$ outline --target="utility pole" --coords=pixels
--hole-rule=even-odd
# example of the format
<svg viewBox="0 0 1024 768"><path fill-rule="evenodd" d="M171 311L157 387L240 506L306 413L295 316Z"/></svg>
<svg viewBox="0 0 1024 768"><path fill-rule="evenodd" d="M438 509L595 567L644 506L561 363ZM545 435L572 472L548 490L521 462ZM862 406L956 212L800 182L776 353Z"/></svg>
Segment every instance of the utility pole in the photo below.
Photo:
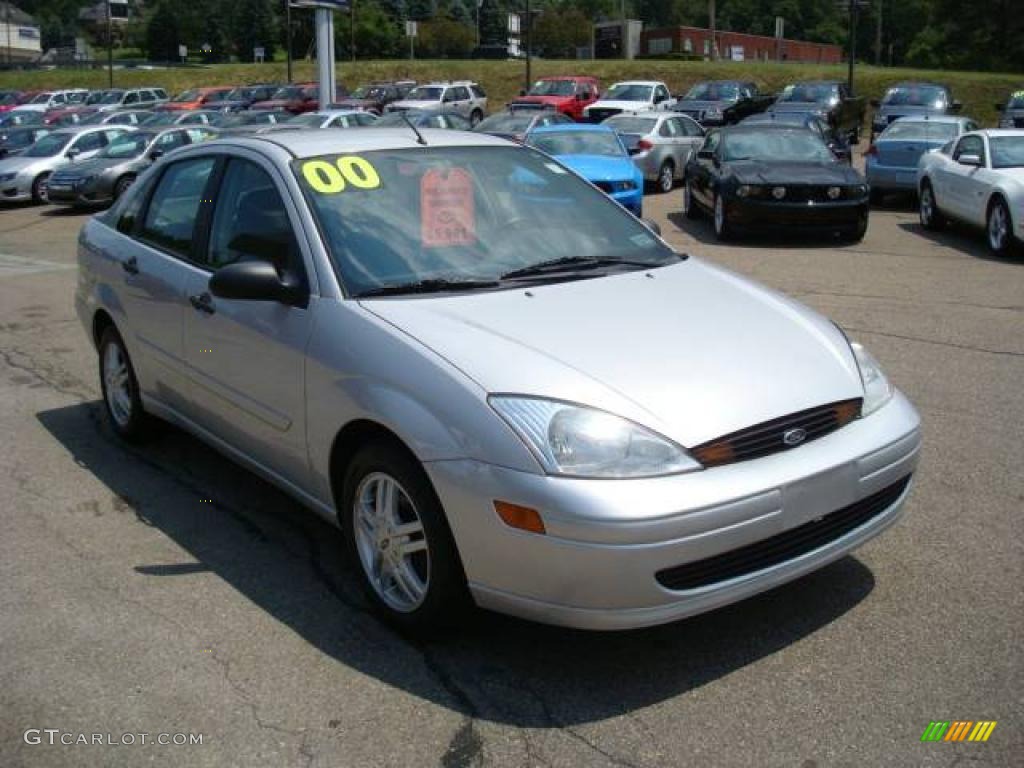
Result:
<svg viewBox="0 0 1024 768"><path fill-rule="evenodd" d="M356 5L356 0L351 0L349 12L350 14L350 47L351 61L355 62L356 56L356 42L355 27Z"/></svg>
<svg viewBox="0 0 1024 768"><path fill-rule="evenodd" d="M525 38L526 58L525 80L524 89L528 91L531 85L531 45L532 41L531 36L532 21L530 0L526 0Z"/></svg>
<svg viewBox="0 0 1024 768"><path fill-rule="evenodd" d="M711 38L710 53L713 61L718 59L718 51L716 35L716 0L708 0L709 29Z"/></svg>
<svg viewBox="0 0 1024 768"><path fill-rule="evenodd" d="M882 41L883 19L883 0L875 0L876 16L875 54L875 65L880 66L882 62Z"/></svg>
<svg viewBox="0 0 1024 768"><path fill-rule="evenodd" d="M285 0L286 10L286 50L287 72L287 83L291 84L293 79L292 66L293 68L292 49L292 40L293 32L291 14L292 7L291 0Z"/></svg>
<svg viewBox="0 0 1024 768"><path fill-rule="evenodd" d="M107 36L108 82L108 87L113 89L113 61L112 52L113 48L112 29L112 21L111 0L107 0L106 5Z"/></svg>
<svg viewBox="0 0 1024 768"><path fill-rule="evenodd" d="M12 64L11 32L10 28L11 16L11 5L9 1L5 3L5 19L6 27L7 57L6 57L8 65Z"/></svg>

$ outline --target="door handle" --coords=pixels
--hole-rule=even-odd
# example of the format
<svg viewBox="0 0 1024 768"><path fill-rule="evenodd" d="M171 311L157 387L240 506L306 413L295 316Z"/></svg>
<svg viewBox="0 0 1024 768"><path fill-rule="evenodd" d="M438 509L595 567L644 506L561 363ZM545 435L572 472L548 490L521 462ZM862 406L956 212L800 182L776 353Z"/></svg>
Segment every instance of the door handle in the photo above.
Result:
<svg viewBox="0 0 1024 768"><path fill-rule="evenodd" d="M203 313L211 315L215 313L215 309L212 303L212 298L209 293L205 292L201 294L190 296L189 301L193 308Z"/></svg>
<svg viewBox="0 0 1024 768"><path fill-rule="evenodd" d="M138 262L136 257L132 256L126 260L121 262L122 269L128 274L133 275L137 275L139 272Z"/></svg>

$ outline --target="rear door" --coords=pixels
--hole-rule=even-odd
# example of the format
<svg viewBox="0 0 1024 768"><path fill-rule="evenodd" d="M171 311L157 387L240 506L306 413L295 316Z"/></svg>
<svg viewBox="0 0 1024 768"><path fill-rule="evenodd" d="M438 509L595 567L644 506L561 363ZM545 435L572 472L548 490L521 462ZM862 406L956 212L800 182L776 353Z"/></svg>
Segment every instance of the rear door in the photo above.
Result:
<svg viewBox="0 0 1024 768"><path fill-rule="evenodd" d="M937 194L939 204L944 211L959 218L970 221L974 220L972 213L973 206L972 199L978 192L975 180L980 168L963 164L960 160L965 155L977 155L981 157L983 165L985 161L985 145L980 135L970 134L960 138L954 149L951 162L944 163L938 173L940 180L940 189Z"/></svg>
<svg viewBox="0 0 1024 768"><path fill-rule="evenodd" d="M138 193L130 198L116 221L116 229L132 239L125 239L116 257L120 262L118 296L123 307L124 321L119 321L137 365L137 374L144 393L180 413L185 412L188 390L183 358L183 326L186 286L196 258L195 243L196 225L216 161L213 155L171 162L160 175L147 178Z"/></svg>
<svg viewBox="0 0 1024 768"><path fill-rule="evenodd" d="M189 304L185 311L184 348L191 389L190 414L195 421L250 458L294 484L304 485L308 477L305 412L305 351L312 327L312 306L292 306L272 301L230 300L211 296L209 278L220 268L241 261L270 261L282 275L309 286L308 261L297 233L298 212L277 169L257 156L232 155L225 165L220 184L211 199L215 200L206 241L201 244L202 269L191 273L186 291Z"/></svg>

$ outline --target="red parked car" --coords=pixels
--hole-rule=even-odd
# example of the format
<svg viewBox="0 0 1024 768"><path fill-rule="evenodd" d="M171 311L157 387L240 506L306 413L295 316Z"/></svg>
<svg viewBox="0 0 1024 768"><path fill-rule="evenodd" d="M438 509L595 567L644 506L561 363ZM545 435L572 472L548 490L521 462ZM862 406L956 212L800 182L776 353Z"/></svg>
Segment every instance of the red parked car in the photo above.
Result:
<svg viewBox="0 0 1024 768"><path fill-rule="evenodd" d="M32 90L28 91L10 91L0 92L0 113L11 111L17 107L28 102L36 95L41 92L37 90Z"/></svg>
<svg viewBox="0 0 1024 768"><path fill-rule="evenodd" d="M540 108L553 108L577 121L582 119L584 108L598 100L600 96L600 84L596 78L584 76L557 76L542 78L536 81L528 93L524 93L518 98L511 102L510 106L518 109L531 107Z"/></svg>
<svg viewBox="0 0 1024 768"><path fill-rule="evenodd" d="M75 106L48 110L44 115L43 122L46 126L59 127L77 124L83 119L96 112L95 108L91 106L86 106L79 105Z"/></svg>
<svg viewBox="0 0 1024 768"><path fill-rule="evenodd" d="M226 100L229 93L235 89L231 86L223 86L219 87L206 87L187 90L174 98L155 107L155 111L179 111L203 109L218 109L217 102Z"/></svg>
<svg viewBox="0 0 1024 768"><path fill-rule="evenodd" d="M300 114L319 110L319 88L317 83L312 83L302 83L283 86L274 93L271 99L254 103L250 106L250 110L285 110L293 114Z"/></svg>

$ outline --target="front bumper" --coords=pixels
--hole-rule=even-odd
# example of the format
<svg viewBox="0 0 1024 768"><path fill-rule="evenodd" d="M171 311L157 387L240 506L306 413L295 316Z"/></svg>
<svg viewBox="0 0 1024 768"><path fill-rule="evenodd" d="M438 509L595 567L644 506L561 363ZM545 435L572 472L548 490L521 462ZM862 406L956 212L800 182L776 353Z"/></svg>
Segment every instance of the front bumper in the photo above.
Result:
<svg viewBox="0 0 1024 768"><path fill-rule="evenodd" d="M98 206L110 203L112 198L111 190L106 184L94 183L84 185L63 185L56 181L51 180L47 188L48 203L78 206Z"/></svg>
<svg viewBox="0 0 1024 768"><path fill-rule="evenodd" d="M32 199L31 188L33 179L23 178L20 175L14 179L4 182L0 182L0 201L11 202L22 202Z"/></svg>
<svg viewBox="0 0 1024 768"><path fill-rule="evenodd" d="M875 413L799 448L759 459L671 477L619 481L557 478L514 471L471 460L429 462L426 467L448 516L474 599L480 606L542 622L589 629L626 629L668 622L729 604L796 578L838 559L893 524L909 491L862 524L815 549L778 564L694 589L666 589L655 576L658 572L739 549L801 526L869 497L909 476L916 467L920 445L919 416L907 400L897 392L892 401ZM539 509L548 531L544 536L509 528L497 517L492 506L495 498Z"/></svg>
<svg viewBox="0 0 1024 768"><path fill-rule="evenodd" d="M867 197L857 200L842 200L834 202L791 202L733 198L726 201L726 209L730 222L737 227L768 230L787 230L795 226L807 229L827 230L848 229L859 227L868 218L869 206Z"/></svg>
<svg viewBox="0 0 1024 768"><path fill-rule="evenodd" d="M605 193L610 197L639 218L642 216L642 210L643 194L641 189L637 189L618 192Z"/></svg>
<svg viewBox="0 0 1024 768"><path fill-rule="evenodd" d="M917 190L917 167L905 168L881 165L876 162L868 162L865 167L865 175L869 185L874 189L895 190Z"/></svg>

